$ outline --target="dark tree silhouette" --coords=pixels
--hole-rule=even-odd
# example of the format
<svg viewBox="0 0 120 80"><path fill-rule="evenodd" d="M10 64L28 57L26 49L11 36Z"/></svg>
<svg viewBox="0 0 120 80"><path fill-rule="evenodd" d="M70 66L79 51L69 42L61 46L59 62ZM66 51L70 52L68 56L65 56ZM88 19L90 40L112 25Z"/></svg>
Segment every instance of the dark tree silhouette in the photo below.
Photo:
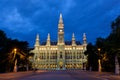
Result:
<svg viewBox="0 0 120 80"><path fill-rule="evenodd" d="M96 71L98 68L98 57L95 50L95 46L93 45L91 44L93 43L89 43L87 46L87 51L85 51L85 55L89 56L88 57L87 68L89 71L90 69L94 71Z"/></svg>
<svg viewBox="0 0 120 80"><path fill-rule="evenodd" d="M12 52L15 47L17 49L17 53L15 57L16 59L17 57L18 62L18 66L20 65L24 65L23 66L27 64L28 62L29 64L28 56L29 58L29 49L28 42L26 41L20 41L16 39L12 40L14 39L7 38L5 33L3 32L5 31L0 30L0 72L8 72L13 71L13 66L14 68L15 59L11 56L13 56ZM24 58L20 58L23 57L20 55L24 55Z"/></svg>

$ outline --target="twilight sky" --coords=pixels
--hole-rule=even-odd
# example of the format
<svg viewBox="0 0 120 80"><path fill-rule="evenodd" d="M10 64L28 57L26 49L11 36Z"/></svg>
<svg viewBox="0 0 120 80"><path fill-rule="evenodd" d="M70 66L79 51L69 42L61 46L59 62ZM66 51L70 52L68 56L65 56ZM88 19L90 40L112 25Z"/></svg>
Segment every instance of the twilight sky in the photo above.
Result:
<svg viewBox="0 0 120 80"><path fill-rule="evenodd" d="M40 36L40 41L45 41L47 37L47 35L49 32L51 36L51 40L56 41L57 39L57 30L58 26L59 14L62 13L63 17L64 24L65 30L65 40L71 40L72 35L73 31L75 34L76 40L80 40L82 44L82 37L83 33L86 33L87 37L87 41L90 42L95 43L96 38L99 37L103 37L103 38L108 36L111 30L110 26L112 21L119 15L120 15L120 0L0 0L0 29L4 30L8 37L12 38L13 39L25 40L29 42L31 47L33 47L37 32Z"/></svg>

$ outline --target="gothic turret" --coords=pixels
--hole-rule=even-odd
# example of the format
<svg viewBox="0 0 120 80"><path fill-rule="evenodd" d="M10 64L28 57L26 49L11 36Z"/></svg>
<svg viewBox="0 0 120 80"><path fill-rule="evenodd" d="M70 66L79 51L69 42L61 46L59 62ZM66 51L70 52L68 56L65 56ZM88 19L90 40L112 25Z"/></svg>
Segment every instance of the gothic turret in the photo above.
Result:
<svg viewBox="0 0 120 80"><path fill-rule="evenodd" d="M64 44L64 26L62 16L62 14L60 14L59 22L58 27L58 44Z"/></svg>
<svg viewBox="0 0 120 80"><path fill-rule="evenodd" d="M72 37L72 46L75 46L76 45L75 36L73 32Z"/></svg>
<svg viewBox="0 0 120 80"><path fill-rule="evenodd" d="M50 46L50 34L48 33L47 41L46 46Z"/></svg>
<svg viewBox="0 0 120 80"><path fill-rule="evenodd" d="M34 44L35 49L37 46L38 48L40 44L39 43L39 34L37 34L36 39L35 46Z"/></svg>
<svg viewBox="0 0 120 80"><path fill-rule="evenodd" d="M86 34L84 32L83 37L83 44L87 44L86 38Z"/></svg>
<svg viewBox="0 0 120 80"><path fill-rule="evenodd" d="M86 34L84 32L83 37L83 48L85 52L86 50L87 43L86 38Z"/></svg>

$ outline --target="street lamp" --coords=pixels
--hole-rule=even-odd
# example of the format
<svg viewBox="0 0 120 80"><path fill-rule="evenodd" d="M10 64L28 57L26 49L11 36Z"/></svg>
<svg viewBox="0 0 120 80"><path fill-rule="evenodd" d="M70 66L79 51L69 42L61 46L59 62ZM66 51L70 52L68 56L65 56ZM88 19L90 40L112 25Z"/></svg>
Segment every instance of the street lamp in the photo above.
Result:
<svg viewBox="0 0 120 80"><path fill-rule="evenodd" d="M101 66L100 54L101 49L99 47L98 49L98 72L101 72L102 67Z"/></svg>
<svg viewBox="0 0 120 80"><path fill-rule="evenodd" d="M13 57L15 60L14 68L14 72L17 72L17 58L15 59L17 53L17 49L15 47L13 51L14 53L14 57Z"/></svg>

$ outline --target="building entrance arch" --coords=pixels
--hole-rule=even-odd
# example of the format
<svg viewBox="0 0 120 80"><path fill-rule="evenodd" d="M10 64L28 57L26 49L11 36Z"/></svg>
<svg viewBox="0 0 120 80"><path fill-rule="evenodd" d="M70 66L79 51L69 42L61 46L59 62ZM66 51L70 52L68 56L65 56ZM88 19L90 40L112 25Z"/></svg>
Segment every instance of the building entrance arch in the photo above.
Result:
<svg viewBox="0 0 120 80"><path fill-rule="evenodd" d="M59 63L60 70L64 69L63 68L63 62L61 60Z"/></svg>

